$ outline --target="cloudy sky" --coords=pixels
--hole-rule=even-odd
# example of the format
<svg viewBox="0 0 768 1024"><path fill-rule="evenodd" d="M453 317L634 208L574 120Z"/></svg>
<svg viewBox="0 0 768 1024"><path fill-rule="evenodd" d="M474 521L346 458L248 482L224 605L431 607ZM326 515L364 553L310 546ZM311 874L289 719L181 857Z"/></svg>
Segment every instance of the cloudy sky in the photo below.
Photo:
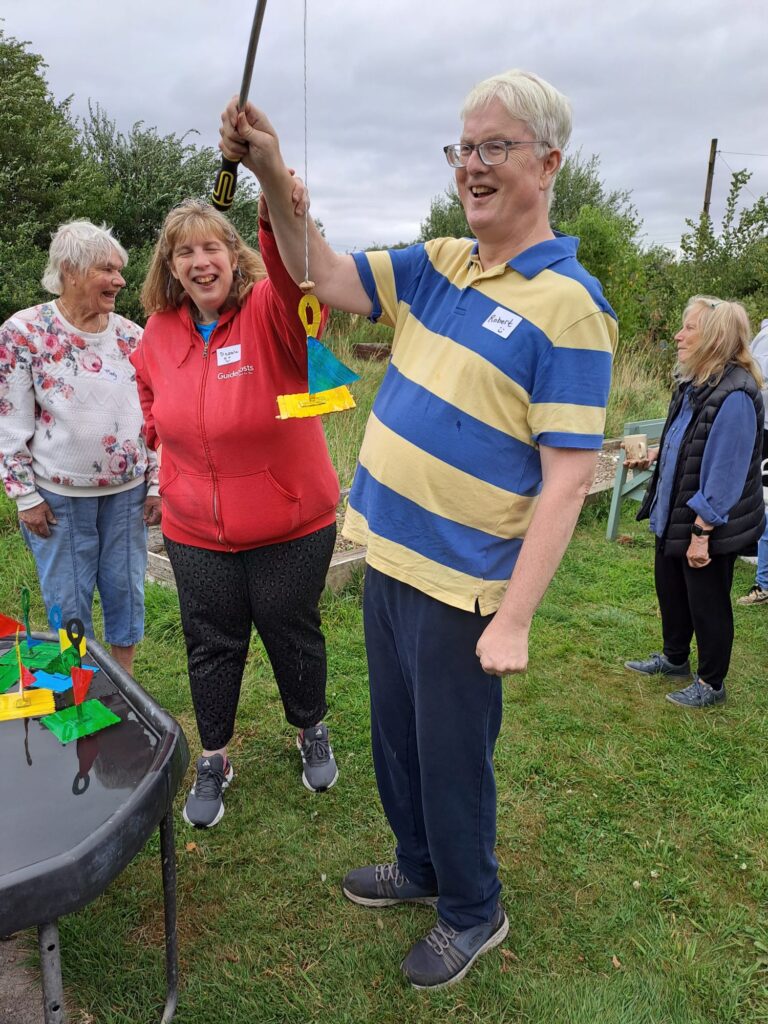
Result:
<svg viewBox="0 0 768 1024"><path fill-rule="evenodd" d="M331 244L342 250L414 239L434 197L443 192L453 177L440 149L460 136L459 109L464 96L477 81L513 66L537 71L570 97L575 113L571 147L599 156L608 188L629 189L644 224L645 241L676 246L685 222L701 209L711 137L719 139L711 212L719 224L731 169L747 168L754 173L748 187L755 196L768 192L768 22L764 0L546 0L526 4L504 0L307 0L308 174L314 214L324 222ZM85 114L89 99L100 104L122 129L139 120L163 133L197 130L200 143L215 144L222 105L239 87L254 5L250 0L72 0L3 0L4 32L28 42L47 60L49 85L57 99L72 95L74 113ZM280 134L286 160L304 168L304 0L268 0L250 98L266 110Z"/></svg>

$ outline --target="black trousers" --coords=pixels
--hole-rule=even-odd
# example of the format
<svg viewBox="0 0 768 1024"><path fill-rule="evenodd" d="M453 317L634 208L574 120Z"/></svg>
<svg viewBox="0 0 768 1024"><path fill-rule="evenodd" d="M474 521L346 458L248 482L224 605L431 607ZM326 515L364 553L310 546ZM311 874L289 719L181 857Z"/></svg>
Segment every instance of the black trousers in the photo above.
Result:
<svg viewBox="0 0 768 1024"><path fill-rule="evenodd" d="M736 554L715 555L708 566L695 569L690 567L685 557L668 557L661 553L657 539L655 562L655 585L661 614L665 656L676 665L687 661L690 654L691 639L695 634L698 651L698 673L702 680L716 688L720 688L728 671L734 636L734 621L730 595Z"/></svg>
<svg viewBox="0 0 768 1024"><path fill-rule="evenodd" d="M318 606L335 542L335 523L296 540L230 553L189 546L164 538L176 580L187 653L191 693L203 749L214 750L226 746L232 736L252 624L262 639L276 679L288 723L300 728L312 727L326 715L326 650Z"/></svg>

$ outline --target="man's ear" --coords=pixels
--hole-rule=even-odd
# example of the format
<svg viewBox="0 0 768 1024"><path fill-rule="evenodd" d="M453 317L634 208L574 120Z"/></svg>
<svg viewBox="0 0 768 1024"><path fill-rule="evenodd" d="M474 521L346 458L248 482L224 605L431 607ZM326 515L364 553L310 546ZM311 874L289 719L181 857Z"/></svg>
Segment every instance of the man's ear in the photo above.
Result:
<svg viewBox="0 0 768 1024"><path fill-rule="evenodd" d="M552 149L544 160L543 165L541 183L541 187L545 190L550 187L553 176L557 173L561 166L562 162L562 151L558 149Z"/></svg>

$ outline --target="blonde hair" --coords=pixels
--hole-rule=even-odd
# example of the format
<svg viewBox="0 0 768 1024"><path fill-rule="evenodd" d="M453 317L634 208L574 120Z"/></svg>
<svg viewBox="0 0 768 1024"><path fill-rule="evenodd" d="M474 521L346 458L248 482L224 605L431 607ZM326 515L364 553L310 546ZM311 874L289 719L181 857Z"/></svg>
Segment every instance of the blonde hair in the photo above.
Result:
<svg viewBox="0 0 768 1024"><path fill-rule="evenodd" d="M61 224L53 236L49 250L48 259L41 281L42 287L51 294L60 295L63 290L63 275L65 267L74 272L83 273L102 261L109 262L116 252L124 267L128 261L128 254L124 248L112 234L112 229L105 224L98 226L87 220L81 219Z"/></svg>
<svg viewBox="0 0 768 1024"><path fill-rule="evenodd" d="M681 382L689 381L698 386L708 383L717 384L722 377L728 363L740 365L752 375L759 387L763 387L763 378L759 367L749 351L752 332L748 314L740 302L723 300L711 296L697 295L690 298L683 313L683 323L691 313L698 310L697 326L702 340L684 363L678 363L675 369L675 378Z"/></svg>
<svg viewBox="0 0 768 1024"><path fill-rule="evenodd" d="M186 294L181 284L173 275L171 270L173 254L177 246L193 239L216 238L222 241L236 262L236 269L226 306L242 306L254 283L266 277L266 270L260 254L247 245L234 227L223 214L204 201L189 198L173 208L164 221L141 293L141 302L147 315L179 307L184 301Z"/></svg>

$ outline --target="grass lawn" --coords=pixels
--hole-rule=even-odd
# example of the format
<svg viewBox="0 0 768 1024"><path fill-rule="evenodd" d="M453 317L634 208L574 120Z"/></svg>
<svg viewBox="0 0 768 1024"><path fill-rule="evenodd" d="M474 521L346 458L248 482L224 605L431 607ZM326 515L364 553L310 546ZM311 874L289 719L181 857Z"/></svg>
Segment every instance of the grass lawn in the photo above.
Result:
<svg viewBox="0 0 768 1024"><path fill-rule="evenodd" d="M705 712L686 712L663 701L664 685L623 671L623 659L659 649L660 627L653 590L651 539L624 509L625 544L605 542L605 505L585 511L573 543L535 621L529 672L505 684L505 717L497 752L499 800L498 853L511 934L502 947L483 957L460 986L429 995L407 988L397 967L406 949L432 925L432 911L419 906L369 912L344 900L338 882L349 867L391 857L391 838L377 799L368 743L368 711L359 582L323 603L330 662L330 724L341 776L329 794L312 795L301 785L298 755L260 644L252 645L231 753L237 774L221 825L209 832L188 830L177 813L181 985L178 1024L393 1024L441 1021L536 1024L715 1024L768 1022L766 682L768 611L739 607L727 706ZM65 984L80 1024L130 1024L157 1019L163 980L162 898L155 839L100 899L61 924ZM196 751L175 593L152 585L148 589L148 634L136 663L138 680L182 722ZM17 615L18 587L25 581L36 591L33 565L15 532L13 511L4 503L0 520L4 557L0 610ZM734 596L751 586L753 568L739 562ZM45 617L38 599L32 620L42 627Z"/></svg>

